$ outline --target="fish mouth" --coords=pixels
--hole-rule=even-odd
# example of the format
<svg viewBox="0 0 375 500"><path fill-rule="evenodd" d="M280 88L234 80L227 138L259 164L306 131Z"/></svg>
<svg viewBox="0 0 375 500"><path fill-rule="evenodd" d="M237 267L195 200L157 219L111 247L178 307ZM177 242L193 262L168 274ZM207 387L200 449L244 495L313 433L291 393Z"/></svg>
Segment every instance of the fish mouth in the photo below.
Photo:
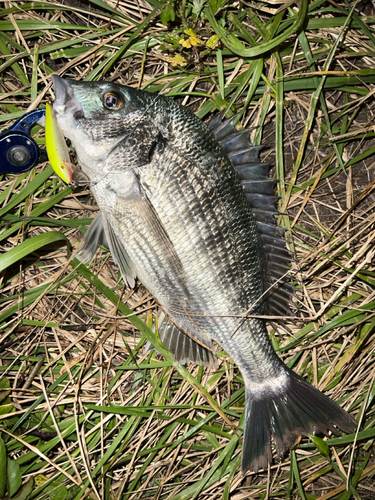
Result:
<svg viewBox="0 0 375 500"><path fill-rule="evenodd" d="M69 81L55 74L52 77L53 84L55 92L55 101L53 107L57 115L64 116L68 115L76 120L80 119L85 117L82 107L75 95L72 86Z"/></svg>
<svg viewBox="0 0 375 500"><path fill-rule="evenodd" d="M75 84L55 74L52 77L55 94L55 100L52 107L46 106L46 141L47 151L51 166L60 178L68 184L72 182L74 178L74 172L80 168L70 163L69 150L66 144L65 136L72 140L76 129L76 121L81 118L84 118L84 113L81 105L74 93L73 86Z"/></svg>

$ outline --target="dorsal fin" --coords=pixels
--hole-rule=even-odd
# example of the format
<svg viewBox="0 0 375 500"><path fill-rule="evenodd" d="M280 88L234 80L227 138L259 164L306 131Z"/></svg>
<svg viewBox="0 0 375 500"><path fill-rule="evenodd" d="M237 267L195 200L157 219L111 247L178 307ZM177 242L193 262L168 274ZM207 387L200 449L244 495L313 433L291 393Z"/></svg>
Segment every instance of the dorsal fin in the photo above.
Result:
<svg viewBox="0 0 375 500"><path fill-rule="evenodd" d="M238 174L249 202L262 239L266 262L266 288L271 287L267 297L268 312L272 315L291 315L290 307L294 293L294 289L286 275L290 269L291 256L286 244L283 228L279 227L275 217L279 213L276 206L280 198L273 193L278 180L269 178L270 165L266 163L261 163L259 156L262 146L253 146L250 141L250 128L238 131L234 124L236 116L224 121L224 113L219 113L209 122L208 126L222 146Z"/></svg>

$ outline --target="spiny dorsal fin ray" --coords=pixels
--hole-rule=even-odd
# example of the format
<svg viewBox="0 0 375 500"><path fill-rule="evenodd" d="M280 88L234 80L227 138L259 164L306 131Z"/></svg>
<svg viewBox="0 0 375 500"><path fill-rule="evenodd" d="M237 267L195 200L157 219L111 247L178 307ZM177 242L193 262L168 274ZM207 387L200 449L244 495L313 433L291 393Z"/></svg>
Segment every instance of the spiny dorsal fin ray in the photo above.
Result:
<svg viewBox="0 0 375 500"><path fill-rule="evenodd" d="M280 236L276 231L274 235L273 235L261 233L261 237L264 244L265 245L273 246L275 249L280 248L280 245L282 245L284 240L282 236ZM283 248L281 250L281 254L284 255L286 251L287 253L285 254L289 255L290 255L288 251Z"/></svg>
<svg viewBox="0 0 375 500"><path fill-rule="evenodd" d="M213 116L207 124L208 128L212 131L216 130L221 126L229 123L229 120L225 120L223 123L223 118L225 114L225 111L221 111ZM237 130L236 127L233 126L235 130L233 131Z"/></svg>
<svg viewBox="0 0 375 500"><path fill-rule="evenodd" d="M225 113L226 112L222 112L217 115L208 123L208 127L213 131L217 140L219 141L223 138L228 136L234 133L238 132L238 130L234 124L234 122L236 119L236 115L227 120L222 121Z"/></svg>
<svg viewBox="0 0 375 500"><path fill-rule="evenodd" d="M266 295L270 315L291 315L290 305L294 290L288 281L288 277L282 278L290 268L291 256L286 246L283 229L278 226L275 217L278 213L277 205L280 198L273 193L278 180L269 178L270 165L260 163L259 153L264 146L253 146L250 141L250 128L238 131L234 124L236 117L223 121L224 113L220 113L213 118L208 125L226 152L238 174L251 207L262 239L265 255L265 288L272 287Z"/></svg>
<svg viewBox="0 0 375 500"><path fill-rule="evenodd" d="M269 224L275 224L275 215L277 215L277 211L275 210L263 210L252 207L253 214L255 219L257 223L262 222ZM260 228L259 227L260 232L262 232Z"/></svg>
<svg viewBox="0 0 375 500"><path fill-rule="evenodd" d="M277 214L276 204L278 203L279 197L277 196L260 194L252 193L247 192L245 184L244 189L248 199L252 207L256 209L260 209L268 211L273 211L274 214ZM276 226L276 220L275 223Z"/></svg>
<svg viewBox="0 0 375 500"><path fill-rule="evenodd" d="M234 148L237 150L245 148L246 149L249 143L248 138L249 133L247 129L240 131L236 130L236 132L224 137L220 140L221 145L228 154L233 152Z"/></svg>
<svg viewBox="0 0 375 500"><path fill-rule="evenodd" d="M244 163L236 167L236 170L241 180L262 179L269 180L269 171L272 165L265 163L256 164L250 163Z"/></svg>
<svg viewBox="0 0 375 500"><path fill-rule="evenodd" d="M265 251L269 254L273 253L279 257L283 258L288 261L290 262L291 261L290 252L285 248L280 248L278 244L277 245L271 244L267 242L264 242L264 247Z"/></svg>
<svg viewBox="0 0 375 500"><path fill-rule="evenodd" d="M259 162L259 153L264 146L254 146L249 143L249 147L243 148L239 150L233 150L228 155L232 163L235 168L239 165L246 163Z"/></svg>
<svg viewBox="0 0 375 500"><path fill-rule="evenodd" d="M286 230L283 227L279 226L275 226L275 224L265 223L262 221L257 221L257 225L259 229L262 234L266 234L271 236L275 236L275 234L276 234L280 235L278 236L284 239Z"/></svg>
<svg viewBox="0 0 375 500"><path fill-rule="evenodd" d="M274 179L263 180L256 179L252 180L245 180L241 182L246 192L247 193L252 194L269 195L273 195L275 187L278 181Z"/></svg>

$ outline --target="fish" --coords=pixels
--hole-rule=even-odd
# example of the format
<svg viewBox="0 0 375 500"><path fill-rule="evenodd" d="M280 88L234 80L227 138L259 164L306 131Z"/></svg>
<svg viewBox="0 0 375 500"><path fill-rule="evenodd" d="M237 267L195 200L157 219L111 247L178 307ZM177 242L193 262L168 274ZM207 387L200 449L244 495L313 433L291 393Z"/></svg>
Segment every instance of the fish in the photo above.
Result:
<svg viewBox="0 0 375 500"><path fill-rule="evenodd" d="M282 228L278 227L275 219L277 198L274 193L276 181L269 178L270 166L259 161L260 146L250 145L249 130L238 131L232 119L226 120L219 114L207 125L188 109L169 97L105 81L87 82L69 80L53 75L55 98L53 106L56 122L75 149L79 166L88 180L100 211L86 232L84 243L76 257L88 263L101 243L108 247L126 283L134 288L137 278L157 300L164 318L159 328L160 337L179 363L197 363L214 368L216 364L214 341L233 358L243 377L245 388L245 411L241 471L260 471L273 462L272 443L280 459L306 434L352 433L357 424L355 418L285 365L272 348L263 316L266 311L281 315L287 310L294 290L284 276L288 272L290 259Z"/></svg>

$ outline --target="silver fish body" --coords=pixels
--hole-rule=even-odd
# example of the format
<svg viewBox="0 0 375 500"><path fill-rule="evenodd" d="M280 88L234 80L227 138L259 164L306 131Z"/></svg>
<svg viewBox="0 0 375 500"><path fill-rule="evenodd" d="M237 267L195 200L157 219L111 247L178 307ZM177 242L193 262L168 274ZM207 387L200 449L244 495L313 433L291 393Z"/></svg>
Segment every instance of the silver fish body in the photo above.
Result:
<svg viewBox="0 0 375 500"><path fill-rule="evenodd" d="M242 470L265 468L272 460L271 441L272 433L278 455L282 456L301 434L342 430L351 431L356 421L337 405L287 368L272 349L263 320L245 316L263 313L266 276L266 261L264 247L252 210L240 179L223 147L206 125L188 110L169 98L106 82L93 83L71 82L55 77L56 100L54 107L60 126L75 148L80 166L90 181L91 188L101 212L88 231L84 247L79 255L82 261L90 260L99 242L107 244L126 281L133 287L137 277L154 296L167 316L163 339L180 362L214 363L213 339L234 359L244 378L246 394L246 416Z"/></svg>

